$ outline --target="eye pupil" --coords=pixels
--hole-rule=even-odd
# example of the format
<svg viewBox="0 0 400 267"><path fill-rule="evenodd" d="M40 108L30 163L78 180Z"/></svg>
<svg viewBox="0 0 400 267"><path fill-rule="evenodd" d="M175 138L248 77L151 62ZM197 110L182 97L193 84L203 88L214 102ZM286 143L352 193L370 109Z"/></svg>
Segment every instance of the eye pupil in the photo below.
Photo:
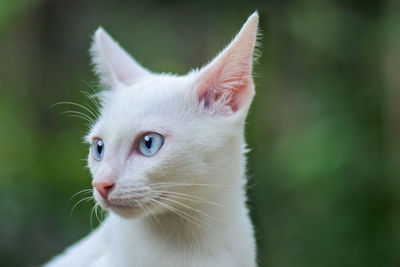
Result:
<svg viewBox="0 0 400 267"><path fill-rule="evenodd" d="M145 138L145 146L148 148L146 149L150 149L152 145L152 138L149 136L145 136L144 140Z"/></svg>
<svg viewBox="0 0 400 267"><path fill-rule="evenodd" d="M102 146L100 145L98 145L97 148L98 153L101 153L102 149Z"/></svg>
<svg viewBox="0 0 400 267"><path fill-rule="evenodd" d="M103 142L100 140L98 140L97 143L97 150L99 154L102 152L103 148Z"/></svg>
<svg viewBox="0 0 400 267"><path fill-rule="evenodd" d="M92 146L93 158L94 156L95 160L100 161L102 160L104 152L104 142L100 139L96 139Z"/></svg>

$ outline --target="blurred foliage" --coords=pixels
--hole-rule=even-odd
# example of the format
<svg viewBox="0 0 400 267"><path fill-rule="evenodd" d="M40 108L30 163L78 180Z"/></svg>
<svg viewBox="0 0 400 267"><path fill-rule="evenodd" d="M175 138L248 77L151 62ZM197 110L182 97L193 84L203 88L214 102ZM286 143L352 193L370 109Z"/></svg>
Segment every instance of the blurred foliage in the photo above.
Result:
<svg viewBox="0 0 400 267"><path fill-rule="evenodd" d="M223 2L155 1L12 1L0 0L0 124L0 266L30 266L42 263L89 232L92 227L89 216L92 203L78 204L71 216L71 209L78 199L68 200L75 192L90 187L90 176L83 161L88 149L81 141L86 129L85 124L77 119L62 117L63 107L49 107L59 101L89 102L79 90L91 91L97 80L90 71L88 51L91 35L99 25L104 26L140 62L151 70L184 73L194 66L201 66L230 41L250 13L258 8L261 18L260 26L263 34L260 60L255 68L257 96L251 110L247 126L247 139L252 150L248 162L250 180L249 203L257 234L260 266L397 266L400 262L400 196L399 192L400 140L400 90L400 4L396 1L337 1L319 0Z"/></svg>

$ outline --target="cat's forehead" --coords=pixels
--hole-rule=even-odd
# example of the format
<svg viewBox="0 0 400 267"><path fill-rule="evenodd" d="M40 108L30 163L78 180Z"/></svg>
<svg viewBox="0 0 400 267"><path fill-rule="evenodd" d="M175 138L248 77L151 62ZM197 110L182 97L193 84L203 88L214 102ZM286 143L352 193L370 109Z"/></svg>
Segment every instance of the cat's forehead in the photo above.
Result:
<svg viewBox="0 0 400 267"><path fill-rule="evenodd" d="M191 76L179 76L167 74L155 74L148 76L144 77L129 87L126 88L126 90L120 90L126 95L130 94L131 95L139 98L143 98L152 97L173 95L173 94L185 89L192 84Z"/></svg>
<svg viewBox="0 0 400 267"><path fill-rule="evenodd" d="M193 86L192 80L186 76L155 75L146 79L142 79L132 86L111 91L103 95L104 98L103 107L101 111L100 118L92 130L96 132L106 133L112 128L112 132L121 131L131 131L135 128L146 127L150 130L154 127L177 123L185 116L188 97Z"/></svg>
<svg viewBox="0 0 400 267"><path fill-rule="evenodd" d="M148 114L156 113L166 109L172 111L172 106L177 106L184 95L190 91L193 84L189 76L177 76L167 75L163 75L151 75L140 80L131 86L113 92L108 102L108 108L114 111L129 112L133 114L139 114L144 112Z"/></svg>

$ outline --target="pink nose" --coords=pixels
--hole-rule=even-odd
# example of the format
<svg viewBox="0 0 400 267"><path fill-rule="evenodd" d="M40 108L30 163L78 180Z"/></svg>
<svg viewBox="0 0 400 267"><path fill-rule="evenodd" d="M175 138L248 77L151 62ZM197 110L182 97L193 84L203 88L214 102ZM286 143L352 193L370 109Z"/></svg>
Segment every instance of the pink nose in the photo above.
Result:
<svg viewBox="0 0 400 267"><path fill-rule="evenodd" d="M111 190L114 188L115 184L116 183L110 182L93 182L92 185L99 193L104 199L107 199L107 197Z"/></svg>

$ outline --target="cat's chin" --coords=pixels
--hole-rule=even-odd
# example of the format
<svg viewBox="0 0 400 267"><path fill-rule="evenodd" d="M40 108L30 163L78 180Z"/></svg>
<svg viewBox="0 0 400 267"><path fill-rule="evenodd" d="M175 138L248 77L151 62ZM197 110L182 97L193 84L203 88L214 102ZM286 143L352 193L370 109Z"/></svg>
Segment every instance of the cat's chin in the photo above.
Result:
<svg viewBox="0 0 400 267"><path fill-rule="evenodd" d="M96 201L100 206L102 209L106 210L126 219L137 218L145 215L145 213L143 209L143 207L138 204L132 205L127 205L112 203L98 196L95 196Z"/></svg>
<svg viewBox="0 0 400 267"><path fill-rule="evenodd" d="M139 208L125 207L112 207L106 209L117 215L126 219L131 219L140 217L144 215L144 214L143 210Z"/></svg>
<svg viewBox="0 0 400 267"><path fill-rule="evenodd" d="M102 208L103 209L113 213L119 216L127 219L136 218L140 217L144 215L144 212L142 208L138 206L119 205L115 205L110 203L105 203L105 201L98 201L99 204Z"/></svg>

